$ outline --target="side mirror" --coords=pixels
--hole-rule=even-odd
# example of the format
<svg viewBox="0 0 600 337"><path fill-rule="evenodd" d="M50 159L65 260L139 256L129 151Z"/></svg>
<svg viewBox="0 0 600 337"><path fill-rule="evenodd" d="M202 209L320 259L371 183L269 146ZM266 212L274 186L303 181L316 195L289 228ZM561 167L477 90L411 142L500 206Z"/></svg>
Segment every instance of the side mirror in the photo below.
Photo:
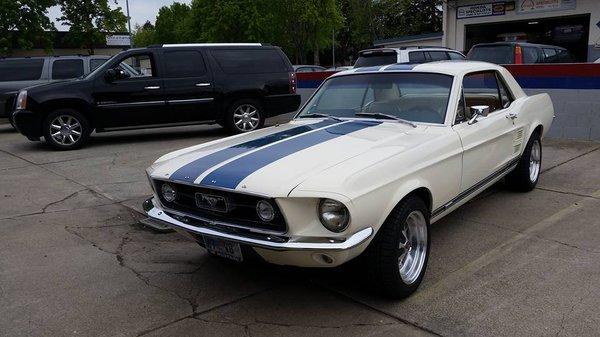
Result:
<svg viewBox="0 0 600 337"><path fill-rule="evenodd" d="M468 122L468 124L473 124L477 122L477 118L480 116L484 117L488 116L488 115L490 111L490 107L487 105L475 105L477 106L473 106L469 107L471 114L471 118Z"/></svg>
<svg viewBox="0 0 600 337"><path fill-rule="evenodd" d="M128 74L123 70L119 68L113 68L115 69L110 69L106 71L105 75L105 79L109 82L111 82L118 79L123 79L128 78L131 76Z"/></svg>

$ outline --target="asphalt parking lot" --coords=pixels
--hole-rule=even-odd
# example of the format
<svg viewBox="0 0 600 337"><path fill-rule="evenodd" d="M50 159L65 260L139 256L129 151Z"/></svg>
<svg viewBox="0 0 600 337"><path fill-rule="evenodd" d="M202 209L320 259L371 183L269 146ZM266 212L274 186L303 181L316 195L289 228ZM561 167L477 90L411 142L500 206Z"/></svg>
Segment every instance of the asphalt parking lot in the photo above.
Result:
<svg viewBox="0 0 600 337"><path fill-rule="evenodd" d="M95 135L86 149L56 153L41 143L31 143L4 124L0 126L0 335L165 336L267 336L290 335L361 336L463 335L482 336L595 336L600 328L600 142L545 141L543 171L538 189L526 194L508 192L499 184L433 226L432 253L425 279L418 292L402 302L381 299L360 287L353 270L308 270L260 265L242 265L210 257L197 245L174 233L159 234L137 224L142 217L135 209L151 193L143 170L165 152L225 136L220 127L202 126Z"/></svg>

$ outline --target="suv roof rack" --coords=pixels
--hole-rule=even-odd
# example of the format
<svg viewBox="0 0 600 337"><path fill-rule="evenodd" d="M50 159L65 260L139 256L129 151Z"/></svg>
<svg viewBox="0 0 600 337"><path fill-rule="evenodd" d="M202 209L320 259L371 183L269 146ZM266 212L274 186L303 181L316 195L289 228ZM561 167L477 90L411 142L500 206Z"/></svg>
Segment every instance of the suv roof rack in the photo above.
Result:
<svg viewBox="0 0 600 337"><path fill-rule="evenodd" d="M435 49L433 48L440 49L452 49L448 47L436 46L403 46L398 48L402 50L411 49Z"/></svg>

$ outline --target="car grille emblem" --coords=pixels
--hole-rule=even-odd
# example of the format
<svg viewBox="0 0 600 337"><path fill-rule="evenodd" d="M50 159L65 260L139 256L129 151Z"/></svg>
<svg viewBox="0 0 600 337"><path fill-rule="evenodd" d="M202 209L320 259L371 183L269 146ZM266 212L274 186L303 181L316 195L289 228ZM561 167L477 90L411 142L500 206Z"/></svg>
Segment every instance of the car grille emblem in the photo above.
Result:
<svg viewBox="0 0 600 337"><path fill-rule="evenodd" d="M195 193L195 199L197 207L204 209L220 212L228 212L228 205L227 201L224 196L219 196L201 193Z"/></svg>

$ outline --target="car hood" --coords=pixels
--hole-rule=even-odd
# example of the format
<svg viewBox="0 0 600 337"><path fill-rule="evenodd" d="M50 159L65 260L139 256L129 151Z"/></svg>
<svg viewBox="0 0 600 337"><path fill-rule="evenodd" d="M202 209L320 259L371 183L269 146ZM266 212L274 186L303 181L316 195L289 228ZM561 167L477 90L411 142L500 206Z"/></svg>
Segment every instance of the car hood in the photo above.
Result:
<svg viewBox="0 0 600 337"><path fill-rule="evenodd" d="M328 179L321 174L332 175L332 179L350 175L355 166L351 161L366 165L380 161L383 156L391 156L423 143L428 126L420 125L415 128L411 126L395 122L367 120L355 120L335 121L330 119L320 120L295 120L290 123L208 143L173 152L160 158L149 168L148 173L154 178L197 185L209 188L226 189L275 197L288 196L292 190L311 178ZM374 151L377 155L365 155Z"/></svg>

